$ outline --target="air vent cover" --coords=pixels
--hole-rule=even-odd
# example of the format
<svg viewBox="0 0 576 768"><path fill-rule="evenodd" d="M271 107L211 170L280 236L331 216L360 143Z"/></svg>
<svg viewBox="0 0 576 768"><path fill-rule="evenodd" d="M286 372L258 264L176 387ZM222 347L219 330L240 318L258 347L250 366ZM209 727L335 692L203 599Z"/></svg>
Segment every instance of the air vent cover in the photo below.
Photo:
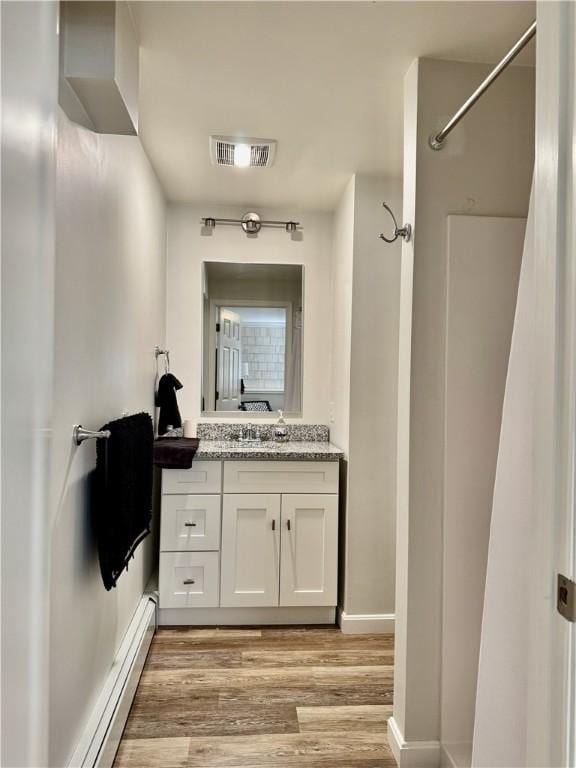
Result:
<svg viewBox="0 0 576 768"><path fill-rule="evenodd" d="M275 140L248 138L239 138L224 136L210 136L210 157L213 165L234 167L249 167L262 168L269 167L273 164L275 155L277 142Z"/></svg>

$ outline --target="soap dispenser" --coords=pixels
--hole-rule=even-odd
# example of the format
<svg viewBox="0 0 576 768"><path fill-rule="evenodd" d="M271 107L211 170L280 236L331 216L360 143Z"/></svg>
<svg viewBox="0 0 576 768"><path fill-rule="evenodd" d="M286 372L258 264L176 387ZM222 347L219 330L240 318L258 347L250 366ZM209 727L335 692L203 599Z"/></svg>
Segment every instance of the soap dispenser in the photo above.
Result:
<svg viewBox="0 0 576 768"><path fill-rule="evenodd" d="M286 441L288 437L288 433L287 426L284 420L283 415L283 410L278 410L279 416L274 429L274 439L279 442Z"/></svg>

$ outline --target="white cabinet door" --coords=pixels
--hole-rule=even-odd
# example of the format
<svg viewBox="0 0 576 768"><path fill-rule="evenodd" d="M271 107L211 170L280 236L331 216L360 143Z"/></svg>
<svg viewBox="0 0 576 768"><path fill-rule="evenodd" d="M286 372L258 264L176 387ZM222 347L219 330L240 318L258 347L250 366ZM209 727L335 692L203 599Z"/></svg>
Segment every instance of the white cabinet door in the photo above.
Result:
<svg viewBox="0 0 576 768"><path fill-rule="evenodd" d="M281 549L280 606L335 606L337 602L338 521L338 496L318 494L287 494L282 496L282 526Z"/></svg>
<svg viewBox="0 0 576 768"><path fill-rule="evenodd" d="M160 556L159 581L160 608L169 608L218 607L218 588L219 552L162 552Z"/></svg>
<svg viewBox="0 0 576 768"><path fill-rule="evenodd" d="M279 592L280 526L280 494L224 494L223 498L221 578L221 607L269 607L278 606Z"/></svg>

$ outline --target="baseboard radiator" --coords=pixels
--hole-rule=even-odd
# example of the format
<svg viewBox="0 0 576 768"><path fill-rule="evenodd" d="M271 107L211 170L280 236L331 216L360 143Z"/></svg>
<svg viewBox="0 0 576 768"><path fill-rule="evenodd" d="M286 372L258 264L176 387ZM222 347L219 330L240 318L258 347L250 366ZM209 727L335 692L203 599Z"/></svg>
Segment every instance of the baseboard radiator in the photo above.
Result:
<svg viewBox="0 0 576 768"><path fill-rule="evenodd" d="M140 602L121 644L109 674L90 719L69 763L67 768L111 768L113 763L151 642L157 626L157 603L155 594L145 594Z"/></svg>

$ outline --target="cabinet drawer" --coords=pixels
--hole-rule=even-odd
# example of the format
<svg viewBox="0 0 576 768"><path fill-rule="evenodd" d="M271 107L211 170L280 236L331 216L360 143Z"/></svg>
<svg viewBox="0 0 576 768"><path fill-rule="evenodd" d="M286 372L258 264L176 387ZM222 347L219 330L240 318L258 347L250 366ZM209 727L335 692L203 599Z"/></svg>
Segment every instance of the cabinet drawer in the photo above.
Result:
<svg viewBox="0 0 576 768"><path fill-rule="evenodd" d="M219 552L197 552L193 553L161 552L160 557L159 582L160 608L218 607L219 601Z"/></svg>
<svg viewBox="0 0 576 768"><path fill-rule="evenodd" d="M204 494L221 493L222 465L220 461L194 461L191 469L162 469L162 494Z"/></svg>
<svg viewBox="0 0 576 768"><path fill-rule="evenodd" d="M224 493L338 493L339 462L321 461L224 461Z"/></svg>
<svg viewBox="0 0 576 768"><path fill-rule="evenodd" d="M161 551L189 551L220 550L221 495L166 495L162 500L160 547Z"/></svg>

